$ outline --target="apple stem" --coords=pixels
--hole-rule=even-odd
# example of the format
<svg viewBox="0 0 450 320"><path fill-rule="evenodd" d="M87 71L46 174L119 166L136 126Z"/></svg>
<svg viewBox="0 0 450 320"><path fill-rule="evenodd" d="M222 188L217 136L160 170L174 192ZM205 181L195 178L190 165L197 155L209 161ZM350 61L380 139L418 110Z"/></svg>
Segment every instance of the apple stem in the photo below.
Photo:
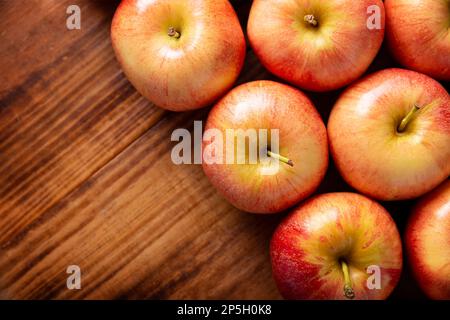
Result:
<svg viewBox="0 0 450 320"><path fill-rule="evenodd" d="M177 39L180 38L181 35L180 34L174 27L169 27L168 31L168 35L171 37L173 37Z"/></svg>
<svg viewBox="0 0 450 320"><path fill-rule="evenodd" d="M282 162L287 164L292 167L294 166L293 161L289 159L276 153L274 153L270 151L267 152L268 156L269 156L275 159L277 159Z"/></svg>
<svg viewBox="0 0 450 320"><path fill-rule="evenodd" d="M420 108L417 104L414 104L413 108L410 111L402 120L400 124L397 129L399 133L403 132L413 117Z"/></svg>
<svg viewBox="0 0 450 320"><path fill-rule="evenodd" d="M345 261L341 260L340 262L341 266L344 276L344 283L345 281L344 288L344 296L349 299L353 299L355 296L355 294L352 288L352 283L350 277L349 269L347 264Z"/></svg>
<svg viewBox="0 0 450 320"><path fill-rule="evenodd" d="M304 21L310 24L311 26L316 27L318 24L318 22L313 14L309 14L304 16Z"/></svg>

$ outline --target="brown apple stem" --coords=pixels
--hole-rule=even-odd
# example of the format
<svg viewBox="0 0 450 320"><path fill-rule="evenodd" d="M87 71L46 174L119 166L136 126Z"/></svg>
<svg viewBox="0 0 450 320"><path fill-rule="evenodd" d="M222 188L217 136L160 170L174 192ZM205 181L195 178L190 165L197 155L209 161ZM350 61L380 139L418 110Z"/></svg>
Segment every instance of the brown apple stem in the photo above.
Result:
<svg viewBox="0 0 450 320"><path fill-rule="evenodd" d="M415 103L413 107L410 111L402 120L400 124L397 129L400 133L404 131L409 123L416 113L421 108L416 104Z"/></svg>
<svg viewBox="0 0 450 320"><path fill-rule="evenodd" d="M275 159L277 159L282 162L287 164L292 167L294 166L293 161L289 159L276 153L274 153L270 151L267 152L268 156L269 156Z"/></svg>
<svg viewBox="0 0 450 320"><path fill-rule="evenodd" d="M317 27L318 23L318 22L313 14L309 14L304 16L304 21L308 23L310 25L314 27Z"/></svg>
<svg viewBox="0 0 450 320"><path fill-rule="evenodd" d="M352 288L352 284L351 280L348 266L346 262L342 260L340 262L341 266L344 276L344 283L345 281L344 288L344 296L349 299L353 299L355 296L355 294Z"/></svg>
<svg viewBox="0 0 450 320"><path fill-rule="evenodd" d="M174 27L169 27L168 31L168 35L171 37L173 37L177 39L180 38L181 35L180 34Z"/></svg>

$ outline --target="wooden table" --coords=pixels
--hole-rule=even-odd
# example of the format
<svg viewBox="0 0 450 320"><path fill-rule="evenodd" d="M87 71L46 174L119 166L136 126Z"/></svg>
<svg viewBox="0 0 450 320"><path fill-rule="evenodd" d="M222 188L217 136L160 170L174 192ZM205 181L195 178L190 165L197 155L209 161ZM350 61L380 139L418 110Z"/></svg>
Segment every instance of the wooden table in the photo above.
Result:
<svg viewBox="0 0 450 320"><path fill-rule="evenodd" d="M268 248L270 237L277 224L285 214L262 216L240 212L225 201L208 182L199 165L174 165L169 157L173 144L169 137L175 128L192 128L194 120L204 120L210 108L194 112L174 113L161 110L140 96L126 79L114 57L109 38L109 26L118 1L0 0L0 298L15 299L29 298L42 299L168 298L261 299L276 299L281 298L272 279ZM245 66L238 83L258 79L274 79L259 63L249 47ZM326 94L310 94L325 121L340 91ZM325 181L317 192L350 190L331 165ZM66 26L66 9L70 3L81 6L81 30L67 31ZM406 271L393 297L421 297L420 293ZM82 290L68 290L66 285L68 265L79 265L82 273ZM402 229L411 203L391 203L386 205ZM394 65L384 48L372 66L371 71ZM251 1L235 1L234 5L244 27Z"/></svg>

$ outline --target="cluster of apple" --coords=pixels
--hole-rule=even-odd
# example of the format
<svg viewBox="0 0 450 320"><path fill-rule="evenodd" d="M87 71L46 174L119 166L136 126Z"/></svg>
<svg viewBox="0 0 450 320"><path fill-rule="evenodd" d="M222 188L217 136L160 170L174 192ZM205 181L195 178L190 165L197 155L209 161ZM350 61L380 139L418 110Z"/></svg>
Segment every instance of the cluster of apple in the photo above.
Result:
<svg viewBox="0 0 450 320"><path fill-rule="evenodd" d="M448 92L437 80L450 81L450 0L327 0L253 0L246 30L250 44L262 64L273 74L297 87L318 92L333 90L349 85L333 107L327 127L312 103L299 89L273 81L253 81L230 90L242 69L246 52L245 38L238 19L230 3L224 0L123 0L113 18L111 33L114 49L126 75L140 93L160 107L174 111L192 110L212 104L220 98L210 112L205 129L215 128L224 132L228 129L277 128L280 134L278 153L267 152L268 156L282 163L276 175L261 175L261 167L271 164L245 164L239 165L203 163L204 170L211 182L231 204L242 210L255 213L275 213L289 208L310 196L323 180L328 166L329 151L342 177L359 193L334 193L319 195L305 201L288 216L274 232L270 249L274 277L282 296L291 299L383 299L389 296L399 279L402 268L402 242L395 223L389 214L376 200L392 201L418 198L427 193L414 209L407 227L405 243L411 266L421 287L430 298L450 299L450 100ZM385 23L389 47L399 62L409 69L385 69L360 79L379 51L385 34Z"/></svg>

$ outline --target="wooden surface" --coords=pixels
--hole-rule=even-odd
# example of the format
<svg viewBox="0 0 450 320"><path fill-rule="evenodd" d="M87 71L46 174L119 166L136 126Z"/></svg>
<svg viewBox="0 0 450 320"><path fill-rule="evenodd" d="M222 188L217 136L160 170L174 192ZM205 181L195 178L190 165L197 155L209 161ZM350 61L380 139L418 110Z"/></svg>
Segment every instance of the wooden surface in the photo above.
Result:
<svg viewBox="0 0 450 320"><path fill-rule="evenodd" d="M268 248L270 236L283 215L261 216L240 212L227 203L212 187L198 165L174 165L170 159L171 148L170 135L175 128L192 128L193 120L204 120L209 109L179 114L163 111L141 97L127 81L114 57L109 38L109 26L118 1L0 0L0 298L14 299L135 298L155 298L276 299L280 298L272 279ZM274 79L261 66L250 49L239 83L257 79ZM81 30L67 31L66 26L66 9L69 4L78 4L82 9ZM82 273L82 290L66 289L66 268L70 265L80 265ZM332 166L319 192L349 190ZM339 92L318 95L310 94L325 120ZM420 292L406 274L394 296L420 297ZM401 229L411 203L385 204L392 211L399 216L396 220ZM234 5L244 27L251 1L235 1ZM384 49L370 70L393 65Z"/></svg>

